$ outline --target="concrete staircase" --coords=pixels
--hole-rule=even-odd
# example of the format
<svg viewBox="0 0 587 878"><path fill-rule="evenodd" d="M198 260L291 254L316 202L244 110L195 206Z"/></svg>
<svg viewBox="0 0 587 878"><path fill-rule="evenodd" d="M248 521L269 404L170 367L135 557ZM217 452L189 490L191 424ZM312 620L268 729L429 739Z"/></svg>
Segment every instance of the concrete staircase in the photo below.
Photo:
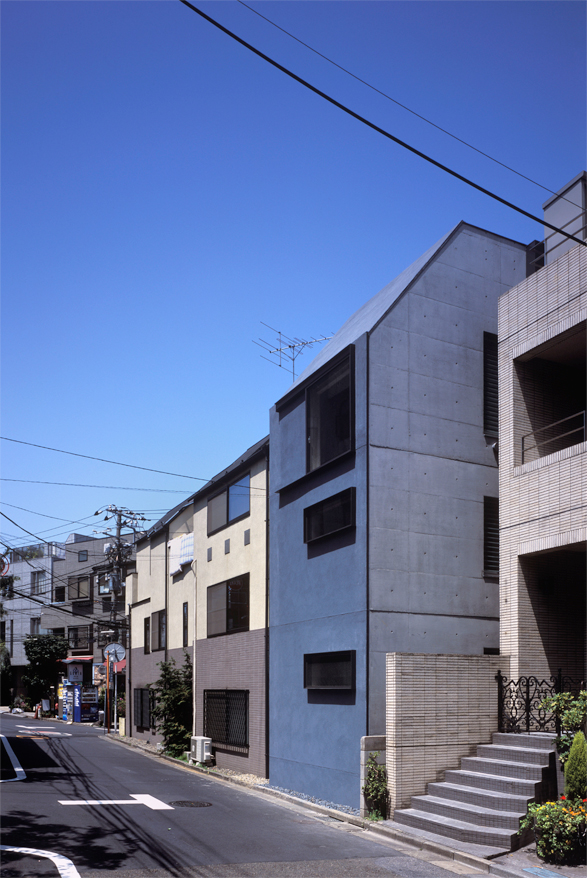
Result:
<svg viewBox="0 0 587 878"><path fill-rule="evenodd" d="M483 845L495 849L510 851L530 842L533 836L528 831L522 836L517 836L520 820L526 813L528 801L556 798L555 754L552 734L514 734L494 733L492 744L478 745L476 757L462 758L460 770L447 770L443 782L428 783L428 795L412 797L411 808L395 811L393 819L394 823L439 836L468 844Z"/></svg>

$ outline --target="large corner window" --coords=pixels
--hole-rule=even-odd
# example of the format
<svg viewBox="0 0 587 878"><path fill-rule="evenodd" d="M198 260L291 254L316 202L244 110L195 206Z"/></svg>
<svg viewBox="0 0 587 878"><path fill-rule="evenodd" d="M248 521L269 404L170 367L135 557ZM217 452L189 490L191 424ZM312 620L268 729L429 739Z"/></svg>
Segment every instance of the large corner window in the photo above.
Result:
<svg viewBox="0 0 587 878"><path fill-rule="evenodd" d="M68 601L81 600L90 600L90 581L89 577L68 577Z"/></svg>
<svg viewBox="0 0 587 878"><path fill-rule="evenodd" d="M498 436L498 336L484 331L483 336L483 407L484 433L491 436Z"/></svg>
<svg viewBox="0 0 587 878"><path fill-rule="evenodd" d="M249 630L249 574L247 573L209 587L207 591L207 634L208 638L220 635L241 632Z"/></svg>
<svg viewBox="0 0 587 878"><path fill-rule="evenodd" d="M92 649L92 625L68 628L68 638L69 648L72 650L83 650L87 651Z"/></svg>
<svg viewBox="0 0 587 878"><path fill-rule="evenodd" d="M353 446L353 424L352 359L350 353L324 375L306 389L307 466L307 472L312 471L352 450Z"/></svg>
<svg viewBox="0 0 587 878"><path fill-rule="evenodd" d="M499 574L499 502L498 498L485 496L484 501L484 576L490 578L498 578Z"/></svg>
<svg viewBox="0 0 587 878"><path fill-rule="evenodd" d="M351 487L304 510L304 542L309 543L355 526L355 488Z"/></svg>
<svg viewBox="0 0 587 878"><path fill-rule="evenodd" d="M240 747L248 747L248 698L249 694L248 690L204 690L204 735L212 740L213 745L226 745Z"/></svg>
<svg viewBox="0 0 587 878"><path fill-rule="evenodd" d="M304 688L316 690L355 690L355 676L356 650L341 651L310 654L304 654Z"/></svg>
<svg viewBox="0 0 587 878"><path fill-rule="evenodd" d="M246 517L250 512L250 474L248 473L237 481L229 485L213 497L208 500L207 507L207 532L208 536L237 520Z"/></svg>
<svg viewBox="0 0 587 878"><path fill-rule="evenodd" d="M151 650L154 651L164 650L166 647L166 614L165 609L151 614Z"/></svg>

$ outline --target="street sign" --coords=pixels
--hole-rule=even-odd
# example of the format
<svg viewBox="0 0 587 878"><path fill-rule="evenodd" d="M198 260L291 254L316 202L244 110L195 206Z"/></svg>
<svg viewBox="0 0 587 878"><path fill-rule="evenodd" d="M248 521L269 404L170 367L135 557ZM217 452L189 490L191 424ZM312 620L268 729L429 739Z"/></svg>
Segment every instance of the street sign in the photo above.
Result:
<svg viewBox="0 0 587 878"><path fill-rule="evenodd" d="M109 643L104 649L104 657L107 661L109 659L114 662L120 662L125 658L126 654L125 648L119 643Z"/></svg>

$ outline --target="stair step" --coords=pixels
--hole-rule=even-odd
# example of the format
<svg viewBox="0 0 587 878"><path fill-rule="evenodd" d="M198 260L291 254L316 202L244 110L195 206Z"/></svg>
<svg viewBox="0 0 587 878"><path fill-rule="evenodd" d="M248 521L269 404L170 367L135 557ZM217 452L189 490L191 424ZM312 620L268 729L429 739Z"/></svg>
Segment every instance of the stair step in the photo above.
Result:
<svg viewBox="0 0 587 878"><path fill-rule="evenodd" d="M525 747L510 747L505 745L491 744L477 746L477 757L487 759L508 762L531 764L548 767L550 751L538 749L532 749Z"/></svg>
<svg viewBox="0 0 587 878"><path fill-rule="evenodd" d="M515 841L515 832L491 827L479 827L465 821L452 819L442 816L435 815L412 808L399 810L394 813L394 822L400 824L407 825L473 844L480 844L511 848Z"/></svg>
<svg viewBox="0 0 587 878"><path fill-rule="evenodd" d="M431 795L437 797L490 809L499 810L510 813L522 814L526 813L529 797L522 795L508 795L498 791L443 782L436 782L427 784L427 792Z"/></svg>
<svg viewBox="0 0 587 878"><path fill-rule="evenodd" d="M501 760L495 760L477 757L464 757L461 761L461 768L466 771L477 772L487 774L537 782L541 781L542 777L542 766L516 762L509 762Z"/></svg>
<svg viewBox="0 0 587 878"><path fill-rule="evenodd" d="M536 782L531 780L499 776L466 770L446 770L444 781L451 784L460 784L467 787L472 787L495 791L516 796L524 796L528 799L534 799L536 791Z"/></svg>
<svg viewBox="0 0 587 878"><path fill-rule="evenodd" d="M551 751L555 749L554 745L555 733L523 733L519 734L509 733L494 733L492 739L494 744L514 748L520 748L541 749L547 751Z"/></svg>
<svg viewBox="0 0 587 878"><path fill-rule="evenodd" d="M429 794L424 796L412 797L411 802L411 807L416 810L432 814L438 817L444 817L473 824L482 827L491 827L514 833L518 831L521 817L525 815L525 810L523 813L505 812L434 796Z"/></svg>

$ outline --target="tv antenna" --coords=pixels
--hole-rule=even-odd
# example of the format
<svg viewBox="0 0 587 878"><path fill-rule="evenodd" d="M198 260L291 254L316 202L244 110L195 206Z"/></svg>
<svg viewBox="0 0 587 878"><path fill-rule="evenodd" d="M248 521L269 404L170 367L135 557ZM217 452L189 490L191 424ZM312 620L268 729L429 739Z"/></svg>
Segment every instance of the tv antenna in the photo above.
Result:
<svg viewBox="0 0 587 878"><path fill-rule="evenodd" d="M274 359L261 355L262 358L281 368L291 369L292 375L292 380L295 380L295 362L298 356L302 354L305 348L330 340L332 336L327 337L323 336L317 338L312 336L308 339L298 338L291 338L287 336L280 331L274 329L261 321L262 325L268 328L277 335L277 344L272 344L260 338L252 341L261 347L269 354L274 357Z"/></svg>

